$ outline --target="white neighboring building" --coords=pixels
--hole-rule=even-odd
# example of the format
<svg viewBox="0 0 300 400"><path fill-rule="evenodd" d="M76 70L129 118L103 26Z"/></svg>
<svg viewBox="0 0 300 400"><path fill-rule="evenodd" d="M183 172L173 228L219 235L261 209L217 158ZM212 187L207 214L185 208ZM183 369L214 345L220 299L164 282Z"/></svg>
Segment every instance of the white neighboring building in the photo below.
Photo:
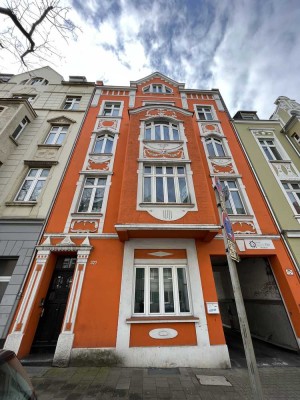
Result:
<svg viewBox="0 0 300 400"><path fill-rule="evenodd" d="M48 66L17 75L0 74L0 347L4 341L12 317L22 293L22 287L35 247L51 206L86 113L95 85L82 76L70 76L69 81L64 81L63 77Z"/></svg>

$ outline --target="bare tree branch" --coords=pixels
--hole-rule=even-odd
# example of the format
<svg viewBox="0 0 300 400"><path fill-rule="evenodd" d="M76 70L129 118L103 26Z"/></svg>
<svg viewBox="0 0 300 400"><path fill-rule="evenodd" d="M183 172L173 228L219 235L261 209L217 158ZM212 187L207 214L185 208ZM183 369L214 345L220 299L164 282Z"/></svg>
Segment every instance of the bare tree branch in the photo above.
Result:
<svg viewBox="0 0 300 400"><path fill-rule="evenodd" d="M60 37L67 41L71 37L76 39L76 31L80 29L71 21L66 17L71 8L60 6L60 0L6 0L6 7L0 7L0 12L6 19L6 28L2 33L0 27L0 50L6 50L18 58L22 65L28 67L27 57L30 55L44 60L49 57L58 55L57 49L50 41L51 36L58 32Z"/></svg>

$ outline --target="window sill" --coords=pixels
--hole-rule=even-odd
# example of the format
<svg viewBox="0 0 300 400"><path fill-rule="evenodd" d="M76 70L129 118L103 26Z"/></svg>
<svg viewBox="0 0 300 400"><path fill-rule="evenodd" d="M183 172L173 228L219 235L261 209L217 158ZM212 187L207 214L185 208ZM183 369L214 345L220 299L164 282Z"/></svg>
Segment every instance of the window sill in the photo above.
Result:
<svg viewBox="0 0 300 400"><path fill-rule="evenodd" d="M254 218L254 216L249 214L229 214L228 212L228 216L231 218L238 217L240 220L241 218L247 220L250 218Z"/></svg>
<svg viewBox="0 0 300 400"><path fill-rule="evenodd" d="M12 201L10 202L5 202L5 205L8 206L34 206L38 203L35 201Z"/></svg>
<svg viewBox="0 0 300 400"><path fill-rule="evenodd" d="M197 122L208 123L220 123L220 120L216 119L211 120L207 120L203 119L204 120L197 118L196 117Z"/></svg>
<svg viewBox="0 0 300 400"><path fill-rule="evenodd" d="M17 146L19 145L19 144L16 139L13 138L12 135L9 135L10 140Z"/></svg>
<svg viewBox="0 0 300 400"><path fill-rule="evenodd" d="M195 317L191 315L192 316L166 316L146 317L147 316L139 317L133 317L126 319L126 323L129 324L154 323L166 323L170 322L175 323L184 323L188 322L191 323L195 323L199 322L199 318Z"/></svg>
<svg viewBox="0 0 300 400"><path fill-rule="evenodd" d="M58 149L62 147L62 145L60 144L38 144L38 148L46 148L51 149L55 148Z"/></svg>
<svg viewBox="0 0 300 400"><path fill-rule="evenodd" d="M144 144L145 143L150 143L148 144L154 143L163 144L167 143L168 145L168 143L173 144L182 144L185 142L182 140L155 140L147 139L143 139Z"/></svg>
<svg viewBox="0 0 300 400"><path fill-rule="evenodd" d="M213 160L214 159L226 159L230 160L233 158L229 156L209 156L208 158Z"/></svg>
<svg viewBox="0 0 300 400"><path fill-rule="evenodd" d="M93 153L89 153L89 156L113 156L113 153L97 153L91 152Z"/></svg>
<svg viewBox="0 0 300 400"><path fill-rule="evenodd" d="M104 115L99 114L98 117L99 118L114 118L121 119L122 117L123 116L118 116Z"/></svg>
<svg viewBox="0 0 300 400"><path fill-rule="evenodd" d="M194 208L195 206L195 204L189 203L151 203L143 202L138 204L140 205L138 206L147 208L152 207L157 207L161 208L170 207L183 208L181 207L190 208Z"/></svg>
<svg viewBox="0 0 300 400"><path fill-rule="evenodd" d="M90 212L91 213L87 212L74 212L76 213L71 213L71 216L74 217L102 217L103 215L103 213L99 212L100 213Z"/></svg>

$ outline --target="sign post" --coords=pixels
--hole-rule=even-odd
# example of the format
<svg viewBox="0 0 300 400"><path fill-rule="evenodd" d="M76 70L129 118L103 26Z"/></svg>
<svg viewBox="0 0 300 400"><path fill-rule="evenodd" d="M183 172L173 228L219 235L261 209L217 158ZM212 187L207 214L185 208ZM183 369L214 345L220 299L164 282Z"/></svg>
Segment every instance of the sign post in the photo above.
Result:
<svg viewBox="0 0 300 400"><path fill-rule="evenodd" d="M237 254L234 234L230 220L226 211L226 207L225 203L229 196L229 191L223 189L222 185L218 177L215 177L215 183L214 187L216 195L219 215L222 226L222 230L231 280L237 311L246 358L249 376L250 384L254 400L263 400L263 394L254 351L249 327L238 275L236 266L236 262L240 261L239 255Z"/></svg>

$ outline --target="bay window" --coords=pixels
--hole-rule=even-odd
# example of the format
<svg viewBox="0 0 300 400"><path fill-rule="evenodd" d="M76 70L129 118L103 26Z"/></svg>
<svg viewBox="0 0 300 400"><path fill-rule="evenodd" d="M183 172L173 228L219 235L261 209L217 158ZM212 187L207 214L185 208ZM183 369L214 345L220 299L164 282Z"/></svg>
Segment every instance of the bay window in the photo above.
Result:
<svg viewBox="0 0 300 400"><path fill-rule="evenodd" d="M156 315L154 314L169 315L171 314L176 315L190 313L190 304L189 291L187 279L187 272L185 266L158 266L135 266L135 273L134 306L134 314L142 314L146 316Z"/></svg>
<svg viewBox="0 0 300 400"><path fill-rule="evenodd" d="M180 139L179 134L179 129L178 124L169 122L167 121L153 121L145 124L145 139L148 140L158 140L156 141L164 140L168 140L173 141L178 140Z"/></svg>
<svg viewBox="0 0 300 400"><path fill-rule="evenodd" d="M190 201L187 184L185 168L184 166L166 166L144 165L143 170L143 202L158 203L189 203Z"/></svg>

